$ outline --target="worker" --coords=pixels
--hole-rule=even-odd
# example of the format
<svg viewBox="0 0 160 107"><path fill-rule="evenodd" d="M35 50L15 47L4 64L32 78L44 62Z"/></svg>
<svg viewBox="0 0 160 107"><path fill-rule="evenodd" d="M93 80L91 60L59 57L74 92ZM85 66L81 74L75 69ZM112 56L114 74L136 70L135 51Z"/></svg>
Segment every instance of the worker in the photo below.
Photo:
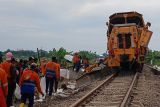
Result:
<svg viewBox="0 0 160 107"><path fill-rule="evenodd" d="M24 71L28 70L29 69L30 69L32 63L34 63L34 56L33 58L32 56L27 59L29 60L23 60L22 71L21 70L20 75L22 75Z"/></svg>
<svg viewBox="0 0 160 107"><path fill-rule="evenodd" d="M31 64L35 62L35 58L33 57L29 57L28 62L28 66L30 69Z"/></svg>
<svg viewBox="0 0 160 107"><path fill-rule="evenodd" d="M90 67L89 66L89 62L88 58L84 58L83 61L84 68Z"/></svg>
<svg viewBox="0 0 160 107"><path fill-rule="evenodd" d="M7 107L6 100L6 99L8 92L8 87L7 76L4 70L0 67L0 99L1 97L0 103L0 107Z"/></svg>
<svg viewBox="0 0 160 107"><path fill-rule="evenodd" d="M41 62L40 66L40 70L42 74L43 75L44 75L46 66L47 61L46 58L42 58L40 64Z"/></svg>
<svg viewBox="0 0 160 107"><path fill-rule="evenodd" d="M46 94L48 94L48 87L49 89L49 96L51 96L53 91L53 85L56 86L54 84L56 80L56 73L58 70L57 64L55 63L56 61L56 57L52 57L52 61L49 61L46 65L45 75L46 79Z"/></svg>
<svg viewBox="0 0 160 107"><path fill-rule="evenodd" d="M55 62L57 65L58 69L56 73L56 77L55 86L55 94L57 92L58 84L59 79L60 81L60 65L57 60L56 58Z"/></svg>
<svg viewBox="0 0 160 107"><path fill-rule="evenodd" d="M28 69L29 69L28 64L28 60L23 60L22 65L21 64L22 69L20 73L21 76L23 74L23 70L24 71Z"/></svg>
<svg viewBox="0 0 160 107"><path fill-rule="evenodd" d="M7 52L9 53L6 53L6 61L2 63L2 67L5 71L7 75L8 87L7 103L7 105L8 107L13 106L13 96L16 86L16 78L15 63L15 58L14 60L13 55L11 52Z"/></svg>
<svg viewBox="0 0 160 107"><path fill-rule="evenodd" d="M78 55L77 51L76 54L75 52L72 60L73 64L73 72L75 70L76 66L77 63L79 59Z"/></svg>
<svg viewBox="0 0 160 107"><path fill-rule="evenodd" d="M6 53L6 61L2 63L2 66L5 71L7 75L7 78L10 78L11 77L10 73L11 61L12 57L13 59L13 54L11 52L7 52L9 53Z"/></svg>
<svg viewBox="0 0 160 107"><path fill-rule="evenodd" d="M30 67L30 69L25 70L22 75L20 79L19 85L21 89L21 102L20 106L24 105L25 104L27 99L29 100L29 104L28 107L33 107L34 101L34 96L35 88L36 86L40 94L41 93L43 97L44 95L41 89L40 84L40 79L37 73L35 73L35 69L37 65L34 63L32 63Z"/></svg>
<svg viewBox="0 0 160 107"><path fill-rule="evenodd" d="M17 74L18 71L16 67L17 67L17 62L14 57L13 59L12 57L11 61L10 72L10 78L8 78L8 92L7 101L7 105L8 107L13 106L13 100L14 92L16 88L16 84Z"/></svg>
<svg viewBox="0 0 160 107"><path fill-rule="evenodd" d="M77 61L75 66L76 70L77 73L79 70L80 70L82 62L82 60L81 56L78 56Z"/></svg>
<svg viewBox="0 0 160 107"><path fill-rule="evenodd" d="M18 85L19 81L22 71L22 59L18 60L16 60L16 74L17 74L16 78L16 82Z"/></svg>

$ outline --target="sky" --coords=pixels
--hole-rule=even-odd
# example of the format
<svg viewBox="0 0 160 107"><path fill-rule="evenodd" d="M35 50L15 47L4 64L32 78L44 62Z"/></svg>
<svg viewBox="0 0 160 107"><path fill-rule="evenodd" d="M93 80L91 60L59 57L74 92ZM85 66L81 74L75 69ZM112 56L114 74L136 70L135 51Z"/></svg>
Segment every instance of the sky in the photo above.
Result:
<svg viewBox="0 0 160 107"><path fill-rule="evenodd" d="M54 48L59 49L57 48L63 47L69 51L74 51L85 50L99 53L100 54L106 52L107 46L106 47L107 42L106 37L107 28L105 24L108 20L108 17L114 13L121 12L136 11L142 14L145 22L151 22L150 30L154 32L153 33L149 46L149 49L160 50L160 46L159 44L160 38L159 33L160 35L160 20L159 22L160 14L160 0L0 0L0 50L3 51L8 49L12 49L17 50L17 49L32 50L36 50L36 48L47 50L51 50Z"/></svg>

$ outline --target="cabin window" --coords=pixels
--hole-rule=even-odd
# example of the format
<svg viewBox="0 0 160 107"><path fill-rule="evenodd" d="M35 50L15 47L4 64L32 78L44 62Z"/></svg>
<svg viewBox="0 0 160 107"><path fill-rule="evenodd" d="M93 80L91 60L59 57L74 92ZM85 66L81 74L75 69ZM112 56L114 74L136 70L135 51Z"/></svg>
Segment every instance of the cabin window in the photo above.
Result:
<svg viewBox="0 0 160 107"><path fill-rule="evenodd" d="M127 17L127 23L134 23L139 26L143 27L143 22L141 18L137 17Z"/></svg>
<svg viewBox="0 0 160 107"><path fill-rule="evenodd" d="M118 39L118 47L121 49L127 49L131 47L131 34L119 34L117 35Z"/></svg>
<svg viewBox="0 0 160 107"><path fill-rule="evenodd" d="M122 34L118 34L118 42L119 48L121 48L122 50L123 46L123 41Z"/></svg>
<svg viewBox="0 0 160 107"><path fill-rule="evenodd" d="M131 47L131 34L125 34L125 39L126 47L127 49Z"/></svg>

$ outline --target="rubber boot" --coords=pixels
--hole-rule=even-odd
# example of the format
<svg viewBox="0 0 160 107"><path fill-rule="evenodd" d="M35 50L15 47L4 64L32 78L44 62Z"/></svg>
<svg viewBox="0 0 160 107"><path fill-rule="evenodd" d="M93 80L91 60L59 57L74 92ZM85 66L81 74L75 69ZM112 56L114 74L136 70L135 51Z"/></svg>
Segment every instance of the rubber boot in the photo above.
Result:
<svg viewBox="0 0 160 107"><path fill-rule="evenodd" d="M25 105L26 104L22 103L18 106L21 107L25 107Z"/></svg>

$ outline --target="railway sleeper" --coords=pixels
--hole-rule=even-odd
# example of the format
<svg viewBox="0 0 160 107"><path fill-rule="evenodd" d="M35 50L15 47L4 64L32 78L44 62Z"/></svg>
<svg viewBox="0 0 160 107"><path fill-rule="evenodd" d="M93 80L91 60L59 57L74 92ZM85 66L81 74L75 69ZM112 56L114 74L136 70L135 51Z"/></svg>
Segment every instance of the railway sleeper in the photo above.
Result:
<svg viewBox="0 0 160 107"><path fill-rule="evenodd" d="M91 105L95 106L99 107L97 106L102 107L103 106L108 107L112 106L116 107L120 107L119 106L121 102L122 101L112 102L100 102L96 101L98 102L91 102L88 104L85 105L88 106L93 106Z"/></svg>
<svg viewBox="0 0 160 107"><path fill-rule="evenodd" d="M134 102L130 103L130 107L144 107L144 105L139 101L132 101Z"/></svg>
<svg viewBox="0 0 160 107"><path fill-rule="evenodd" d="M125 81L115 81L111 83L118 84L131 84L127 81L123 82Z"/></svg>
<svg viewBox="0 0 160 107"><path fill-rule="evenodd" d="M129 86L130 84L129 83L127 84L122 83L120 84L121 83L116 84L112 83L114 84L111 84L107 87L115 88L124 88ZM124 87L122 87L122 86L123 86Z"/></svg>
<svg viewBox="0 0 160 107"><path fill-rule="evenodd" d="M107 87L109 88L105 88L105 90L127 90L129 88L127 87L119 87L121 88L117 87L119 88L115 87L114 88L110 87Z"/></svg>
<svg viewBox="0 0 160 107"><path fill-rule="evenodd" d="M124 95L126 92L125 90L119 91L120 90L113 91L115 92L106 90L103 92L103 95L111 95L109 96L114 95L118 95L120 93Z"/></svg>
<svg viewBox="0 0 160 107"><path fill-rule="evenodd" d="M124 96L119 96L121 97L117 96L119 97L105 97L107 98L103 97L99 97L91 101L103 101L107 102L110 101L108 102L112 101L113 102L122 101Z"/></svg>

